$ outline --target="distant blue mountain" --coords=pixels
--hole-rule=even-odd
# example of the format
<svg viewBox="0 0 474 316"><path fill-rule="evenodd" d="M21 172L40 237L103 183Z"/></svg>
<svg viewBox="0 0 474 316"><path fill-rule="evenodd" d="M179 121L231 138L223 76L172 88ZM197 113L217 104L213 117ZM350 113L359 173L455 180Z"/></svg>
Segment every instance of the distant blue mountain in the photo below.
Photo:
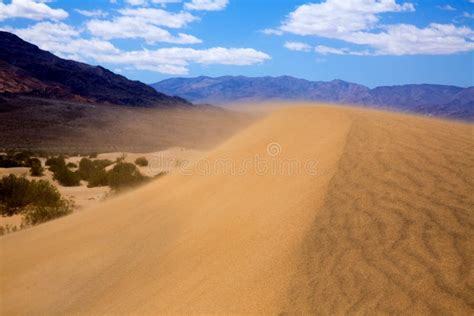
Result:
<svg viewBox="0 0 474 316"><path fill-rule="evenodd" d="M215 78L202 76L195 78L174 78L161 81L151 85L159 92L184 98L196 103L227 104L231 103L278 100L301 101L312 101L360 105L392 109L429 115L446 117L474 121L474 87L464 88L452 86L424 84L393 86L384 86L371 89L362 85L336 80L328 82L304 80L288 76L274 77L263 77L225 76Z"/></svg>

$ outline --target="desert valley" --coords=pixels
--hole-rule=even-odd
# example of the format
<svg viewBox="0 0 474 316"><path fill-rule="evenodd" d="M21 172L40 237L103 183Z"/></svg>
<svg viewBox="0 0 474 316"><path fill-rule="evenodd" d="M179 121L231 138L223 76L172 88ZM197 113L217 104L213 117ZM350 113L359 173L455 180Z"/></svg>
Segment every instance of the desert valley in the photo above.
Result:
<svg viewBox="0 0 474 316"><path fill-rule="evenodd" d="M474 87L436 84L417 84L371 87L340 80L314 81L290 77L203 76L167 79L148 85L102 67L55 55L6 30L0 32L0 315L341 315L350 314L473 315L474 307ZM0 1L0 21L7 5Z"/></svg>

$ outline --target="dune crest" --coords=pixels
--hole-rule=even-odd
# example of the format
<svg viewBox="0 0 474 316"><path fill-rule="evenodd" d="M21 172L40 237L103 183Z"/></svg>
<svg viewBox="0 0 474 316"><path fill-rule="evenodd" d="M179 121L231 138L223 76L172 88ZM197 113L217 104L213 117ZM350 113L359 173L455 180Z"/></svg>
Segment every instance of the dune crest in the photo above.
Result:
<svg viewBox="0 0 474 316"><path fill-rule="evenodd" d="M473 313L473 222L472 207L474 152L471 125L379 112L327 107L299 107L278 110L239 133L208 155L206 169L197 164L192 175L173 174L96 207L59 220L0 238L0 281L1 287L0 310L1 314L51 314L252 313L342 313L368 311L418 313L448 312ZM288 173L279 167L289 162L294 160L302 165L311 161L315 170L298 169ZM235 166L246 166L243 174L217 168L225 160ZM256 165L254 157L265 159L266 171Z"/></svg>

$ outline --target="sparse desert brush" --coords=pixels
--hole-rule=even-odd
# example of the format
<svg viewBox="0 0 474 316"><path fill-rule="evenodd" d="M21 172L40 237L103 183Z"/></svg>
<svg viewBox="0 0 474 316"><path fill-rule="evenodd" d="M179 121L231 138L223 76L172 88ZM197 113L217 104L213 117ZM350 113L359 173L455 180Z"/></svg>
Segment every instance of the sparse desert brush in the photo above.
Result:
<svg viewBox="0 0 474 316"><path fill-rule="evenodd" d="M82 158L79 163L79 167L78 172L82 180L88 181L93 173L95 173L96 169L96 167L93 162L93 161L87 158Z"/></svg>
<svg viewBox="0 0 474 316"><path fill-rule="evenodd" d="M135 164L139 166L144 167L148 166L149 162L148 161L145 157L140 157L135 160Z"/></svg>
<svg viewBox="0 0 474 316"><path fill-rule="evenodd" d="M107 173L108 183L110 187L114 190L118 191L127 188L133 187L146 182L149 178L141 174L135 165L132 163L118 162L114 167L114 168Z"/></svg>
<svg viewBox="0 0 474 316"><path fill-rule="evenodd" d="M65 160L63 156L59 156L57 157L53 157L46 160L45 165L49 167L49 168L53 173L57 170L64 168L66 168L66 164Z"/></svg>
<svg viewBox="0 0 474 316"><path fill-rule="evenodd" d="M93 159L98 157L98 153L91 153L89 156L89 158Z"/></svg>
<svg viewBox="0 0 474 316"><path fill-rule="evenodd" d="M9 168L22 167L22 164L13 159L11 156L5 155L0 155L0 168Z"/></svg>
<svg viewBox="0 0 474 316"><path fill-rule="evenodd" d="M65 161L64 156L60 156L56 157L50 158L45 163L54 174L54 179L64 186L79 186L81 178L79 174L68 169Z"/></svg>
<svg viewBox="0 0 474 316"><path fill-rule="evenodd" d="M78 172L74 172L70 170L66 167L55 170L53 178L61 184L61 185L66 186L79 186L81 178Z"/></svg>
<svg viewBox="0 0 474 316"><path fill-rule="evenodd" d="M70 162L68 163L67 163L66 167L70 169L74 169L79 167L78 166L76 163Z"/></svg>
<svg viewBox="0 0 474 316"><path fill-rule="evenodd" d="M122 153L120 157L116 158L116 161L117 163L124 162L127 156L127 155L126 153Z"/></svg>
<svg viewBox="0 0 474 316"><path fill-rule="evenodd" d="M40 160L36 158L32 158L31 160L30 158L30 172L31 176L36 177L38 177L43 176L44 168L43 168Z"/></svg>
<svg viewBox="0 0 474 316"><path fill-rule="evenodd" d="M26 225L34 225L38 224L60 217L71 214L75 203L69 200L61 199L56 205L52 206L33 206L29 207L25 214L24 221Z"/></svg>
<svg viewBox="0 0 474 316"><path fill-rule="evenodd" d="M33 153L28 151L22 151L18 152L10 150L5 153L7 154L0 155L0 167L3 168L26 167L31 167L30 161L31 161Z"/></svg>
<svg viewBox="0 0 474 316"><path fill-rule="evenodd" d="M103 168L95 171L89 178L87 187L90 188L94 187L107 186L108 184L108 178L107 173Z"/></svg>
<svg viewBox="0 0 474 316"><path fill-rule="evenodd" d="M114 163L111 161L106 159L102 160L95 160L93 161L87 158L82 158L79 164L78 172L80 176L83 180L88 181L88 187L91 188L91 187L106 186L108 185L107 172L106 174L105 168Z"/></svg>
<svg viewBox="0 0 474 316"><path fill-rule="evenodd" d="M43 180L34 180L30 181L23 177L17 177L13 174L0 179L0 215L5 216L11 216L19 214L25 215L25 220L27 224L32 225L65 215L72 213L73 203L62 198L58 190L51 184L47 181Z"/></svg>
<svg viewBox="0 0 474 316"><path fill-rule="evenodd" d="M99 160L94 160L93 162L96 167L100 169L104 169L109 166L113 164L114 163L110 160L106 159L97 159Z"/></svg>

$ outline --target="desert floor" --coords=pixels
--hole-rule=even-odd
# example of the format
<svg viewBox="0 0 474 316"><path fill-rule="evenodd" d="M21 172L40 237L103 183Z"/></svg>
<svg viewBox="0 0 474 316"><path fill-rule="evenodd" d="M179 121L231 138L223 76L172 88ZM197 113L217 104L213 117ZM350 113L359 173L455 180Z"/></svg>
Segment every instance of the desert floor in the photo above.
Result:
<svg viewBox="0 0 474 316"><path fill-rule="evenodd" d="M187 170L177 170L143 187L66 217L0 238L0 314L209 314L280 314L400 313L407 314L474 314L474 125L391 113L326 106L301 106L276 110L247 127L211 151Z"/></svg>

